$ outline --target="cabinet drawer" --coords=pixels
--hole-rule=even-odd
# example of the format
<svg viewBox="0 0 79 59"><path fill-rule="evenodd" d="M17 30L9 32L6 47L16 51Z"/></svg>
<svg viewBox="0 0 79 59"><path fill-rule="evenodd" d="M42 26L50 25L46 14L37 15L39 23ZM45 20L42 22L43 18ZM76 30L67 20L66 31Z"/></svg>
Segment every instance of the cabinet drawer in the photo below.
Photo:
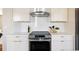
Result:
<svg viewBox="0 0 79 59"><path fill-rule="evenodd" d="M28 44L25 42L8 42L7 45L7 50L10 51L27 51L28 49Z"/></svg>
<svg viewBox="0 0 79 59"><path fill-rule="evenodd" d="M22 36L18 35L14 35L16 36L10 36L6 37L7 41L14 42L27 42L28 40L28 36L26 35L27 36L22 35L24 36L20 35Z"/></svg>
<svg viewBox="0 0 79 59"><path fill-rule="evenodd" d="M55 45L52 47L53 51L72 51L73 49L73 47L68 46L70 47L62 45Z"/></svg>
<svg viewBox="0 0 79 59"><path fill-rule="evenodd" d="M57 48L53 50L56 51L72 51L72 49L68 49L62 48Z"/></svg>
<svg viewBox="0 0 79 59"><path fill-rule="evenodd" d="M9 40L9 42L27 42L27 40L17 39L15 40Z"/></svg>
<svg viewBox="0 0 79 59"><path fill-rule="evenodd" d="M52 39L64 39L62 40L67 39L73 39L72 35L52 35Z"/></svg>
<svg viewBox="0 0 79 59"><path fill-rule="evenodd" d="M11 46L10 45L14 46L19 45L17 46L21 45L25 45L28 46L28 43L26 42L21 42L15 41L17 42L13 41L15 42L7 42L7 45Z"/></svg>
<svg viewBox="0 0 79 59"><path fill-rule="evenodd" d="M14 46L16 47L12 46L8 46L7 51L28 51L29 50L28 46L24 47L20 46Z"/></svg>
<svg viewBox="0 0 79 59"><path fill-rule="evenodd" d="M63 47L63 46L58 45L54 45L53 48L54 51L59 51L64 48Z"/></svg>
<svg viewBox="0 0 79 59"><path fill-rule="evenodd" d="M28 38L28 35L7 35L6 38Z"/></svg>
<svg viewBox="0 0 79 59"><path fill-rule="evenodd" d="M53 40L52 49L54 50L65 51L63 50L68 51L68 50L71 51L73 50L73 40Z"/></svg>
<svg viewBox="0 0 79 59"><path fill-rule="evenodd" d="M58 50L63 49L64 46L63 42L62 44L60 40L53 40L52 49L55 51L60 51Z"/></svg>
<svg viewBox="0 0 79 59"><path fill-rule="evenodd" d="M65 40L64 47L66 50L74 50L74 45L73 40Z"/></svg>
<svg viewBox="0 0 79 59"><path fill-rule="evenodd" d="M53 40L53 42L52 40L53 44L59 44L67 42L64 40Z"/></svg>

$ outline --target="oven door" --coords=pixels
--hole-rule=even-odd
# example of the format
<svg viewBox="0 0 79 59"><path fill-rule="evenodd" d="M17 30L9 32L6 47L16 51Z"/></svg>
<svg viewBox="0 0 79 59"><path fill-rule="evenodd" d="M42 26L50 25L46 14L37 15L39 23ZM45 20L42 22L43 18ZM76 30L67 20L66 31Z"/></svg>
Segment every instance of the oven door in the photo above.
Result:
<svg viewBox="0 0 79 59"><path fill-rule="evenodd" d="M33 51L50 51L51 49L51 42L49 41L30 41L29 43L30 49L28 50Z"/></svg>

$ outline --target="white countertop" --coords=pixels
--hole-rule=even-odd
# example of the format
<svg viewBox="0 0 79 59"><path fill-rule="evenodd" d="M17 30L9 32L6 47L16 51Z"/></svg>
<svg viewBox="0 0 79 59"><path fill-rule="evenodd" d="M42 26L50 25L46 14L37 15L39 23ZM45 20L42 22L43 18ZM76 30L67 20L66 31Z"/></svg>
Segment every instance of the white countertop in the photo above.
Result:
<svg viewBox="0 0 79 59"><path fill-rule="evenodd" d="M51 33L51 35L71 35L73 34L65 33Z"/></svg>
<svg viewBox="0 0 79 59"><path fill-rule="evenodd" d="M3 34L6 35L29 35L29 33L14 33L12 34Z"/></svg>
<svg viewBox="0 0 79 59"><path fill-rule="evenodd" d="M71 34L63 32L65 33L52 33L48 32L52 35L73 35ZM4 34L7 35L28 35L32 32L28 33L18 33L8 34Z"/></svg>

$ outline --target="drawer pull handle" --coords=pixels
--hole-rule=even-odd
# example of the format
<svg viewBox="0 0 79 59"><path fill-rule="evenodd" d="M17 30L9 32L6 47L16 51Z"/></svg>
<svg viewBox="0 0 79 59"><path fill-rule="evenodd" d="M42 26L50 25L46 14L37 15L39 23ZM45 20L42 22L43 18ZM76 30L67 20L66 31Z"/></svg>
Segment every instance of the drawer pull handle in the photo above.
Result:
<svg viewBox="0 0 79 59"><path fill-rule="evenodd" d="M65 36L60 36L63 38Z"/></svg>
<svg viewBox="0 0 79 59"><path fill-rule="evenodd" d="M59 49L62 51L64 51L64 49Z"/></svg>
<svg viewBox="0 0 79 59"><path fill-rule="evenodd" d="M17 39L19 36L16 36Z"/></svg>
<svg viewBox="0 0 79 59"><path fill-rule="evenodd" d="M23 42L20 40L18 41L13 41L16 42Z"/></svg>
<svg viewBox="0 0 79 59"><path fill-rule="evenodd" d="M60 42L65 42L63 40Z"/></svg>

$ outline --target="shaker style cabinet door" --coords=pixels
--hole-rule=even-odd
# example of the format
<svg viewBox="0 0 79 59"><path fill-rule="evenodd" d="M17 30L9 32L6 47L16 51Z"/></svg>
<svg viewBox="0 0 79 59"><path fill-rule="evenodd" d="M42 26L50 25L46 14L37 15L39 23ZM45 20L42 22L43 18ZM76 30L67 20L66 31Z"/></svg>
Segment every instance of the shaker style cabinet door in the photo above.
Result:
<svg viewBox="0 0 79 59"><path fill-rule="evenodd" d="M7 39L7 51L28 51L29 50L28 45L28 36L26 35L27 36L23 35L21 36L8 36Z"/></svg>
<svg viewBox="0 0 79 59"><path fill-rule="evenodd" d="M64 48L66 51L73 51L74 49L74 44L72 39L67 39L66 41L65 39Z"/></svg>
<svg viewBox="0 0 79 59"><path fill-rule="evenodd" d="M57 21L66 22L67 20L68 9L66 8L52 8L51 11L51 21Z"/></svg>
<svg viewBox="0 0 79 59"><path fill-rule="evenodd" d="M0 15L3 15L3 10L4 9L0 8Z"/></svg>
<svg viewBox="0 0 79 59"><path fill-rule="evenodd" d="M14 26L13 23L14 25L12 18L13 20L12 13L12 8L3 8L3 11L2 22L3 33L6 34L12 34L14 32L13 27Z"/></svg>
<svg viewBox="0 0 79 59"><path fill-rule="evenodd" d="M52 49L54 51L61 51L63 49L64 45L62 43L61 45L60 39L58 40L54 39L56 40L53 40Z"/></svg>
<svg viewBox="0 0 79 59"><path fill-rule="evenodd" d="M29 21L30 15L30 8L13 8L13 20L16 21Z"/></svg>
<svg viewBox="0 0 79 59"><path fill-rule="evenodd" d="M74 48L73 37L70 35L55 35L53 36L52 37L52 50L55 51L70 51L74 50Z"/></svg>

